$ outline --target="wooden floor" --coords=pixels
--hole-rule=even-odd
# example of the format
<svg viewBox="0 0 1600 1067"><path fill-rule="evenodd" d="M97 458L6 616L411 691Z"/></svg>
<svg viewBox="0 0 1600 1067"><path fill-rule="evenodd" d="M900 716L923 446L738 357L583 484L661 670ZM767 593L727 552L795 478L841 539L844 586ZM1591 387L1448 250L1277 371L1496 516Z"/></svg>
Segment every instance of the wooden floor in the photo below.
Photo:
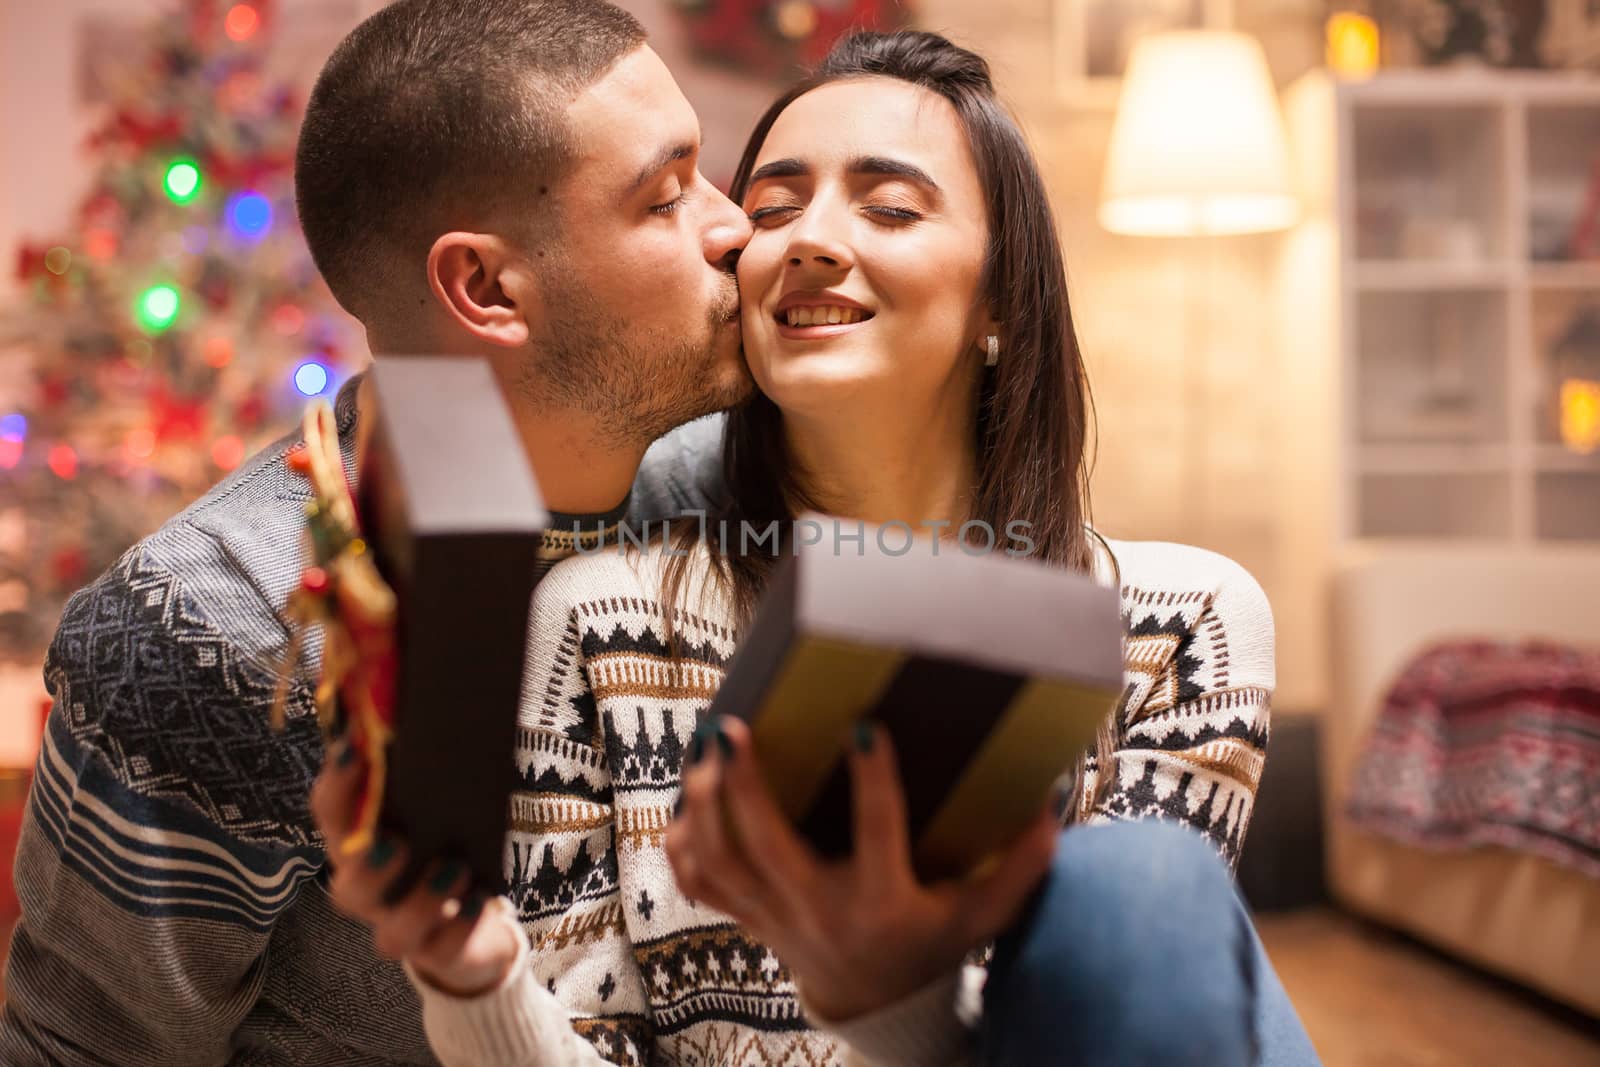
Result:
<svg viewBox="0 0 1600 1067"><path fill-rule="evenodd" d="M1405 938L1332 911L1317 910L1294 914L1258 916L1257 924L1265 946L1326 1067L1600 1067L1600 1025L1453 961Z"/></svg>
<svg viewBox="0 0 1600 1067"><path fill-rule="evenodd" d="M1400 936L1326 909L1293 914L1258 916L1257 925L1268 952L1326 1067L1600 1067L1600 1025L1450 960ZM9 928L0 928L0 961L9 940Z"/></svg>

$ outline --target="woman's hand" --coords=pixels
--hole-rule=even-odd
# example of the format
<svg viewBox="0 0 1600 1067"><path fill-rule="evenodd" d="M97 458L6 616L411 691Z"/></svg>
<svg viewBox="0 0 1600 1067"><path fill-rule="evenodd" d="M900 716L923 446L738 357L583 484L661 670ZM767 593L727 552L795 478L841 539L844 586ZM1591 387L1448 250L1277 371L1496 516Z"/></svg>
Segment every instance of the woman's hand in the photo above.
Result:
<svg viewBox="0 0 1600 1067"><path fill-rule="evenodd" d="M395 899L390 887L406 868L407 850L403 843L381 836L365 851L345 855L343 847L351 826L366 765L347 741L332 745L311 792L311 813L324 836L331 873L328 886L335 905L373 928L377 951L386 957L405 960L434 987L456 996L474 996L492 989L506 978L517 959L524 935L498 897L486 911L481 895L468 895L470 874L461 864L433 863L409 892Z"/></svg>
<svg viewBox="0 0 1600 1067"><path fill-rule="evenodd" d="M843 1021L898 1001L958 967L968 952L992 939L1012 922L1051 862L1059 820L1046 810L984 877L922 886L913 874L904 798L888 736L877 726L862 723L849 760L853 786L855 854L845 862L823 862L797 834L772 797L758 769L746 724L726 717L695 746L702 758L684 770L681 809L666 833L665 848L682 892L731 916L774 951L802 987L807 1004L826 1021Z"/></svg>

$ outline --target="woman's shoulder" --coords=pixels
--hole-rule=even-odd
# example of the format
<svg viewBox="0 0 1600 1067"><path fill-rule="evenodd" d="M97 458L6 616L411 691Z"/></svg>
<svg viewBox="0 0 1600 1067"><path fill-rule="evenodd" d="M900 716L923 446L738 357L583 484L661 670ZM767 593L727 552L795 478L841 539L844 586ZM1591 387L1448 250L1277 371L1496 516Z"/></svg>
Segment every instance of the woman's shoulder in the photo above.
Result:
<svg viewBox="0 0 1600 1067"><path fill-rule="evenodd" d="M1239 642L1263 647L1270 658L1274 627L1271 605L1263 588L1249 570L1226 555L1196 546L1167 542L1108 539L1098 554L1097 575L1120 586L1125 615L1194 616L1188 621L1197 626L1206 615ZM1112 568L1104 554L1107 547L1116 567Z"/></svg>
<svg viewBox="0 0 1600 1067"><path fill-rule="evenodd" d="M1122 540L1108 537L1097 553L1096 574L1108 580L1116 580L1125 591L1131 588L1149 593L1190 594L1204 592L1246 605L1255 600L1259 607L1267 607L1265 594L1256 578L1242 565L1226 555L1193 545L1170 542ZM1106 548L1115 562L1114 570L1108 567Z"/></svg>

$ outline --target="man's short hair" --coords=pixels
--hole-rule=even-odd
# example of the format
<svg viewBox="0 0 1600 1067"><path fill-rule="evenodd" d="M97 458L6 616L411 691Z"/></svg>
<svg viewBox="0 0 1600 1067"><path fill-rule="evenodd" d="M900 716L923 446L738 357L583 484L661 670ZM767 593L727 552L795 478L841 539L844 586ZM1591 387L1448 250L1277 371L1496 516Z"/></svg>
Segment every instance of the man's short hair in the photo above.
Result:
<svg viewBox="0 0 1600 1067"><path fill-rule="evenodd" d="M572 145L564 114L569 100L645 41L644 29L632 15L601 0L399 0L364 21L334 51L312 91L298 145L295 180L299 217L314 260L338 301L358 319L383 313L400 293L414 296L432 240L449 229L482 227L486 220L512 218L526 236L554 223L551 191L571 160ZM515 204L515 216L494 214Z"/></svg>

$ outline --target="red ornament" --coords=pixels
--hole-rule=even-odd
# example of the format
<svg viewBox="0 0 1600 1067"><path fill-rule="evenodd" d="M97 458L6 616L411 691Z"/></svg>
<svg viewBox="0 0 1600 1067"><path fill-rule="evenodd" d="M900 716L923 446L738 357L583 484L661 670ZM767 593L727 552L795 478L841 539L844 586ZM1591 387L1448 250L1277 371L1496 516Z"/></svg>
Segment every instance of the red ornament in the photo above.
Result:
<svg viewBox="0 0 1600 1067"><path fill-rule="evenodd" d="M304 444L297 444L290 449L286 455L286 463L291 471L302 476L308 475L310 470L310 459L309 454Z"/></svg>
<svg viewBox="0 0 1600 1067"><path fill-rule="evenodd" d="M40 393L44 406L48 409L58 408L69 398L71 390L69 379L61 375L51 375L40 381Z"/></svg>
<svg viewBox="0 0 1600 1067"><path fill-rule="evenodd" d="M45 260L47 249L42 246L35 246L25 242L19 246L16 271L16 279L21 282L25 282L36 276L47 272Z"/></svg>
<svg viewBox="0 0 1600 1067"><path fill-rule="evenodd" d="M59 586L75 586L84 579L87 565L87 557L82 548L74 545L61 548L51 556L49 565L51 574Z"/></svg>
<svg viewBox="0 0 1600 1067"><path fill-rule="evenodd" d="M151 419L158 442L177 440L193 440L201 435L206 425L207 407L203 399L179 397L174 396L163 387L156 387L151 392L149 399Z"/></svg>

